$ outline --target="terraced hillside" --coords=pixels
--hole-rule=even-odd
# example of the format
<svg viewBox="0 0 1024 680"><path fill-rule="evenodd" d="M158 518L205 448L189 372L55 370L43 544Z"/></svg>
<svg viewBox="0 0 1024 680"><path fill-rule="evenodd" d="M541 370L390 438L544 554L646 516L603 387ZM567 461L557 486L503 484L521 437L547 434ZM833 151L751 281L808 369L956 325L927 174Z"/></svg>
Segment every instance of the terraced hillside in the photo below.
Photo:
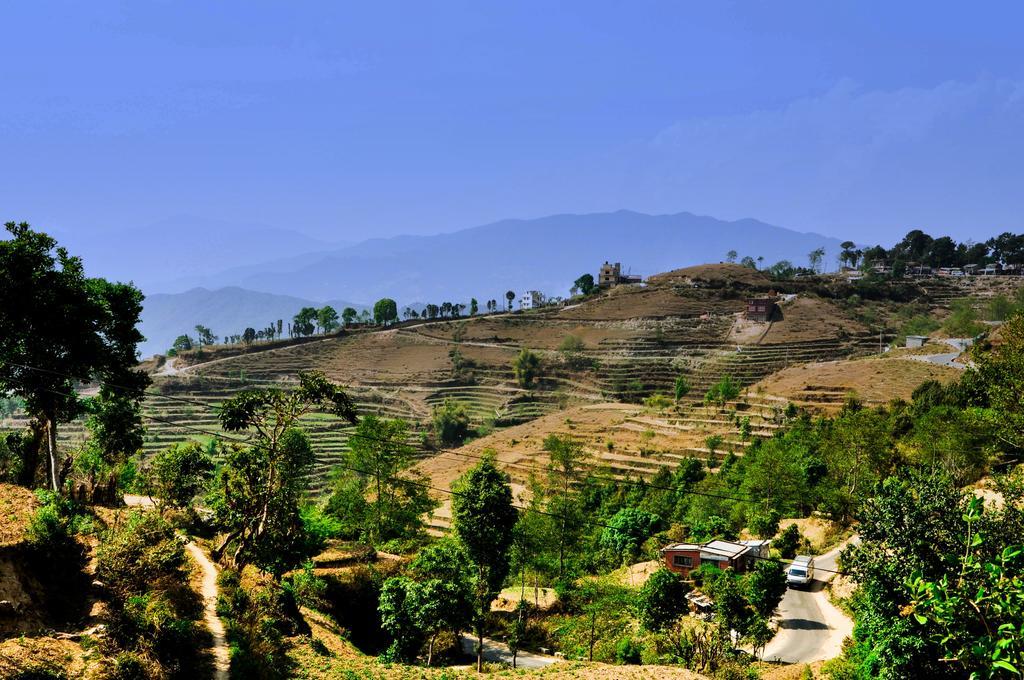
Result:
<svg viewBox="0 0 1024 680"><path fill-rule="evenodd" d="M417 436L428 428L432 408L449 399L465 403L475 424L506 438L498 440L514 457L528 439L515 434L521 428L554 429L562 421L613 415L623 421L598 428L601 440L592 442L595 458L615 474L647 474L682 457L741 453L746 441L736 438L743 416L754 431L769 433L788 400L811 404L840 402L845 393L831 392L827 382L804 384L802 396L787 390L752 392L740 403L717 410L698 405L707 388L728 374L742 386L755 385L780 371L877 354L880 329L863 325L850 310L857 306L841 297L847 289L830 289L828 281L794 283L781 303L781 314L771 323L758 324L740 319L745 296L765 293L778 285L761 273L734 265L713 265L680 270L652 278L647 286L622 286L575 303L525 312L403 324L398 328L360 331L248 350L215 352L212 357L156 364L155 384L145 405L148 431L144 455L187 437L203 439L217 434L216 405L245 386L290 385L302 370L319 370L349 389L362 411L411 420ZM314 492L324 489L329 472L346 451L349 427L324 413L310 418L307 425L318 451L318 465L309 485ZM680 374L691 385L690 400L672 415L648 413L633 404L656 392L669 393ZM513 358L525 347L541 357L541 376L528 390L517 383L512 367ZM72 445L83 437L80 422L62 428L61 444ZM901 283L893 297L928 294ZM900 303L886 302L884 288L874 291L873 305ZM708 451L708 436L722 436L715 451ZM572 352L560 349L568 337L576 338ZM892 335L881 328L883 342Z"/></svg>

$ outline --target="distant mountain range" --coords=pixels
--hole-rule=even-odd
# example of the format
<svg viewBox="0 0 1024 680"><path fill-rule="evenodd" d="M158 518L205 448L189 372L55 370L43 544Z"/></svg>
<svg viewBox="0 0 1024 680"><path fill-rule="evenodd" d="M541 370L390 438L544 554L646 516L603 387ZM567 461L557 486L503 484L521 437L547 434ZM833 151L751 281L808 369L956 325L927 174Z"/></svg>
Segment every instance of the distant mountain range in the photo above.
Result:
<svg viewBox="0 0 1024 680"><path fill-rule="evenodd" d="M694 264L723 261L730 249L742 256L763 257L765 267L784 258L801 265L813 249L826 248L825 265L835 262L841 240L817 234L797 232L751 219L728 221L686 213L654 216L623 210L615 212L582 215L566 214L528 220L512 219L446 234L373 239L347 246L322 245L297 252L309 239L262 229L258 239L248 233L237 237L246 244L241 255L233 244L216 245L196 234L192 250L206 258L204 267L183 274L159 289L143 285L143 290L188 291L174 295L150 295L146 304L143 332L151 339L145 349L163 349L175 336L201 322L222 334L293 315L303 304L334 299L357 300L367 305L382 297L393 297L401 308L410 303L480 300L503 299L505 291L539 290L548 295L567 295L573 281L585 271L595 275L603 261L622 262L623 271L645 276ZM209 260L222 254L223 270L207 274ZM261 252L264 258L248 257Z"/></svg>
<svg viewBox="0 0 1024 680"><path fill-rule="evenodd" d="M100 239L92 232L87 233L58 229L48 230L72 253L82 257L89 274L125 281L131 280L146 292L180 292L184 290L177 282L187 278L197 282L188 288L200 285L205 277L223 270L275 258L317 251L340 249L353 244L346 242L329 242L312 238L298 231L259 224L236 223L184 215L170 218L153 224L137 226L104 233Z"/></svg>

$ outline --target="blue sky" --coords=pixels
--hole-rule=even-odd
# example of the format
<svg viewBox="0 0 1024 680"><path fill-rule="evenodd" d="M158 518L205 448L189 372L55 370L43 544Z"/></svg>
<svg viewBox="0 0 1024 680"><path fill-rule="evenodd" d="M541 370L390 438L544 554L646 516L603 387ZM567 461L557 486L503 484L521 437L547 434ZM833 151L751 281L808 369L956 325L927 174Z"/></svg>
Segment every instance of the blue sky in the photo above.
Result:
<svg viewBox="0 0 1024 680"><path fill-rule="evenodd" d="M294 229L325 240L353 240L379 235L450 231L504 218L625 209L656 213L690 211L728 219L746 217L865 242L892 242L912 226L978 240L1003 230L1024 230L1024 42L1019 39L1024 10L1020 3L886 2L475 2L271 3L262 2L4 3L0 82L5 101L0 113L0 201L5 219L26 219L39 226L101 235L131 227L144 239L149 225L179 214Z"/></svg>

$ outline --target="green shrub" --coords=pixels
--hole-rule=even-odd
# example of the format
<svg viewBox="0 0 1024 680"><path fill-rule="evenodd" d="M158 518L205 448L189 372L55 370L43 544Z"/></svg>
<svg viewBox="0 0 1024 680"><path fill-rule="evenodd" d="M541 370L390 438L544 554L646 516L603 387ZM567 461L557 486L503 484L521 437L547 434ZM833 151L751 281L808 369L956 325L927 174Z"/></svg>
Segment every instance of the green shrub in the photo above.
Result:
<svg viewBox="0 0 1024 680"><path fill-rule="evenodd" d="M303 566L301 571L297 572L285 582L285 587L289 588L296 603L300 606L321 610L325 608L325 597L327 586L326 581L314 574L314 565L312 561L307 561Z"/></svg>
<svg viewBox="0 0 1024 680"><path fill-rule="evenodd" d="M619 640L616 646L616 663L624 665L638 665L642 663L643 646L639 641L630 637L626 637Z"/></svg>
<svg viewBox="0 0 1024 680"><path fill-rule="evenodd" d="M521 387L529 389L533 387L536 380L540 374L540 359L537 354L524 347L513 362L513 368L517 381Z"/></svg>
<svg viewBox="0 0 1024 680"><path fill-rule="evenodd" d="M131 513L122 525L113 529L104 536L104 541L97 549L97 576L117 599L124 601L133 596L147 592L154 582L162 580L185 583L187 579L185 551L172 526L157 514L136 511Z"/></svg>
<svg viewBox="0 0 1024 680"><path fill-rule="evenodd" d="M457 446L462 444L468 436L470 431L470 417L465 403L446 398L442 404L434 407L432 415L432 423L435 437L442 446Z"/></svg>
<svg viewBox="0 0 1024 680"><path fill-rule="evenodd" d="M644 406L651 409L662 410L670 407L674 404L671 398L661 393L656 393L646 398L643 401Z"/></svg>
<svg viewBox="0 0 1024 680"><path fill-rule="evenodd" d="M113 667L104 680L148 680L150 674L142 657L136 653L132 652L121 652L115 657Z"/></svg>

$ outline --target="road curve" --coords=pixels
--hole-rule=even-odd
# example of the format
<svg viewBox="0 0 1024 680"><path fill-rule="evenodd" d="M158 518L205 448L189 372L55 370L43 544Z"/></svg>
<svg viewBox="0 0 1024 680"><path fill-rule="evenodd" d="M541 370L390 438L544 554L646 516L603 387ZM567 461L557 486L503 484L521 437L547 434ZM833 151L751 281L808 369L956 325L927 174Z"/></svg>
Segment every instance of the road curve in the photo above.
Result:
<svg viewBox="0 0 1024 680"><path fill-rule="evenodd" d="M846 615L831 603L824 588L835 574L824 570L836 570L838 555L847 544L843 544L815 558L816 577L808 590L788 589L778 609L779 630L762 652L763 660L787 663L809 663L833 658L841 654L843 640L852 633L853 623Z"/></svg>

